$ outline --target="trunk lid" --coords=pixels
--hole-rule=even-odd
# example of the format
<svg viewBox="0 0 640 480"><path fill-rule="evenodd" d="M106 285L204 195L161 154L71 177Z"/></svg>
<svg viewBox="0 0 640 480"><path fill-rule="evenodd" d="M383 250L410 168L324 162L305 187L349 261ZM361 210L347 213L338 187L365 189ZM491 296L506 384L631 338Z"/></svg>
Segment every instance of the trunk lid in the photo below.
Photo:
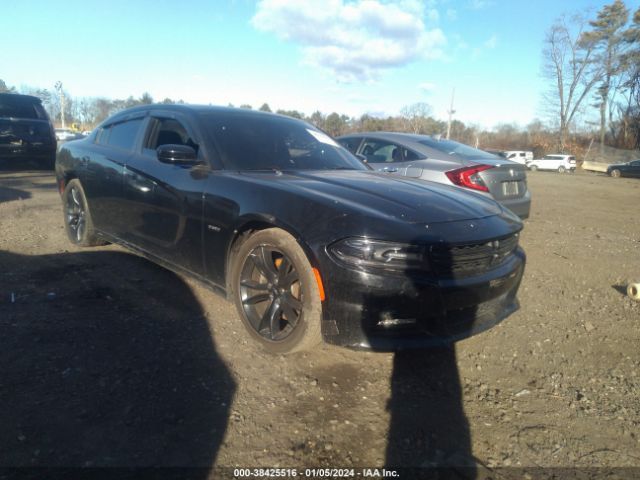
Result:
<svg viewBox="0 0 640 480"><path fill-rule="evenodd" d="M491 159L483 158L476 161L466 161L465 163L470 166L476 164L490 165L493 167L478 173L489 190L494 199L499 200L507 200L521 198L527 193L526 168L524 165L504 159Z"/></svg>

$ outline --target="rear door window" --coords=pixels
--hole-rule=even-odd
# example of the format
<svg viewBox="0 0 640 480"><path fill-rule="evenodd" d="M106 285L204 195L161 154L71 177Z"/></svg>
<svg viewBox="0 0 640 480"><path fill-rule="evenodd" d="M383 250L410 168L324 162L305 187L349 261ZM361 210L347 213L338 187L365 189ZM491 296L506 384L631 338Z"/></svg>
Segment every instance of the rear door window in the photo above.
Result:
<svg viewBox="0 0 640 480"><path fill-rule="evenodd" d="M419 156L413 152L401 146L394 143L378 140L366 139L362 147L361 154L365 156L370 163L395 163L419 159Z"/></svg>
<svg viewBox="0 0 640 480"><path fill-rule="evenodd" d="M106 145L128 150L132 150L134 146L143 118L134 119L114 124L109 127L110 132L106 141ZM98 139L98 143L103 143L102 136Z"/></svg>

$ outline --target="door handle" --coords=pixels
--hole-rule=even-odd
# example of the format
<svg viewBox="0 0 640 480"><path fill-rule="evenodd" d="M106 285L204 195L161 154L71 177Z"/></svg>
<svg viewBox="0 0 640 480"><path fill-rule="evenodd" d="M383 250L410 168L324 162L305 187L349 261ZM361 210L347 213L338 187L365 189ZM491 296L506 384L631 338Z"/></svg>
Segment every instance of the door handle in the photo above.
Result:
<svg viewBox="0 0 640 480"><path fill-rule="evenodd" d="M385 167L381 169L381 171L391 173L397 172L398 170L398 168L390 167Z"/></svg>

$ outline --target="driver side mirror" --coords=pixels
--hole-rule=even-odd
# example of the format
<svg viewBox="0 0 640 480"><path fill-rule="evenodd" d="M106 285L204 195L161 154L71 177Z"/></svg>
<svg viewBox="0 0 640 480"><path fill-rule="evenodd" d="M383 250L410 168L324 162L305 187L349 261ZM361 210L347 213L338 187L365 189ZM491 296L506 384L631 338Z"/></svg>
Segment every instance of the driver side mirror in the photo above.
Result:
<svg viewBox="0 0 640 480"><path fill-rule="evenodd" d="M156 149L158 161L165 163L184 165L194 165L198 163L196 150L192 147L187 145L169 144L161 145Z"/></svg>
<svg viewBox="0 0 640 480"><path fill-rule="evenodd" d="M361 154L355 154L357 158L361 160L364 164L368 163L367 157Z"/></svg>

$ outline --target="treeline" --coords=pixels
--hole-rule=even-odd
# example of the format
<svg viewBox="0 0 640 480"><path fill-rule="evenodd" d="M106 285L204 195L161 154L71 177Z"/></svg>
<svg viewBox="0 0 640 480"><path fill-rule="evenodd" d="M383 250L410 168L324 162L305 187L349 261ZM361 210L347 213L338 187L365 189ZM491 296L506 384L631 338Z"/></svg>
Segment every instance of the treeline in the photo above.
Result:
<svg viewBox="0 0 640 480"><path fill-rule="evenodd" d="M614 0L611 4L607 4L590 19L578 13L557 19L546 33L543 49L543 75L549 82L549 88L544 98L557 138L558 149L566 149L570 135L581 122L592 126L599 144L625 149L640 148L640 7L633 15L622 0ZM596 122L588 122L595 117Z"/></svg>
<svg viewBox="0 0 640 480"><path fill-rule="evenodd" d="M353 117L335 112L328 114L316 111L309 115L297 110L273 109L265 102L257 109L261 111L272 112L304 120L320 128L335 137L348 133L363 131L383 131L406 132L445 136L447 131L447 122L433 118L429 104L417 103L402 108L399 115L382 117L365 114L359 117ZM537 156L556 151L557 133L537 119L523 128L511 123L499 125L490 130L483 129L476 125L468 125L458 120L452 120L450 128L450 138L478 148L502 150L532 150ZM130 96L126 99L90 98L76 98L63 90L65 125L80 124L82 129L90 129L112 114L120 110L138 105L158 103L163 104L185 103L181 99L175 100L168 97L156 103L149 93L144 93L139 97ZM61 116L60 93L51 90L26 87L19 88L9 87L0 79L0 92L10 92L34 95L40 98L52 119L59 127ZM570 136L567 148L574 153L581 151L587 142L585 134ZM251 105L241 104L238 108L253 109Z"/></svg>
<svg viewBox="0 0 640 480"><path fill-rule="evenodd" d="M632 15L622 0L616 0L606 5L590 19L580 15L564 16L556 20L546 33L543 48L542 74L549 82L549 90L544 94L545 121L536 119L524 127L513 124L500 124L489 130L454 119L450 125L432 116L429 104L417 103L403 107L398 115L381 117L364 114L358 118L334 112L326 114L317 110L309 115L297 110L276 110L274 112L308 121L334 136L360 131L394 131L446 136L448 131L451 139L483 149L510 150L531 150L537 156L549 153L570 153L581 157L595 145L620 149L640 149L640 8ZM21 87L19 91L0 80L0 91L30 94L41 98L52 119L60 125L63 113L66 125L78 123L84 128L92 128L110 115L125 108L155 102L149 93L124 99L92 98L77 98L69 94L59 81L52 89ZM185 103L180 99L166 98L156 103ZM271 107L265 102L257 110L272 112ZM253 108L243 103L239 108Z"/></svg>

